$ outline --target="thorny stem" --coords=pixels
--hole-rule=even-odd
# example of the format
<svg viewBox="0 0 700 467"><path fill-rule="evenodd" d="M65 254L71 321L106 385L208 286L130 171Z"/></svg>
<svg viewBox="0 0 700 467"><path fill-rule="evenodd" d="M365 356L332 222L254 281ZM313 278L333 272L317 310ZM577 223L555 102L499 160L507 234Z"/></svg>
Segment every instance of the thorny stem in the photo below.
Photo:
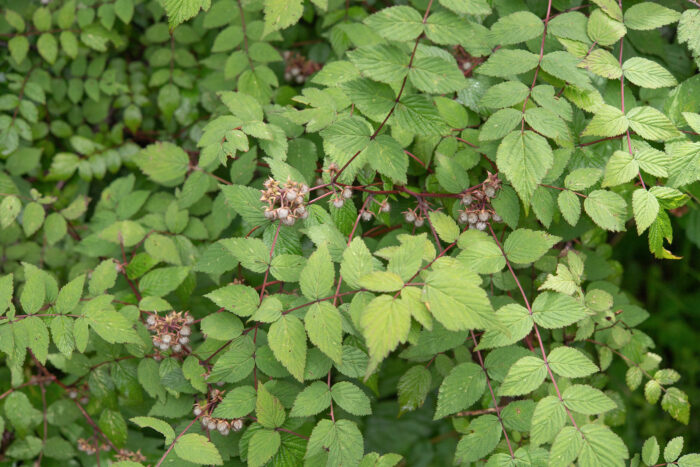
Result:
<svg viewBox="0 0 700 467"><path fill-rule="evenodd" d="M533 318L533 328L542 354L542 358L555 390L557 396L564 406L565 409L573 426L580 432L580 429L574 419L572 414L568 408L564 403L560 390L549 364L541 335L538 327ZM489 221L488 225L492 236L503 256L507 266L520 292L526 307L531 317L533 317L533 313L532 308L525 292L504 250Z"/></svg>
<svg viewBox="0 0 700 467"><path fill-rule="evenodd" d="M510 454L511 458L514 458L514 452L505 426L501 416L501 411L492 386L490 378L484 364L484 361L481 353L478 347L478 342L473 330L470 330L471 336L478 359L480 365L484 373L494 406L495 411L503 432Z"/></svg>
<svg viewBox="0 0 700 467"><path fill-rule="evenodd" d="M162 465L162 464L177 442L193 425L202 415L200 415L193 419L177 436L160 459L156 465L158 467Z"/></svg>

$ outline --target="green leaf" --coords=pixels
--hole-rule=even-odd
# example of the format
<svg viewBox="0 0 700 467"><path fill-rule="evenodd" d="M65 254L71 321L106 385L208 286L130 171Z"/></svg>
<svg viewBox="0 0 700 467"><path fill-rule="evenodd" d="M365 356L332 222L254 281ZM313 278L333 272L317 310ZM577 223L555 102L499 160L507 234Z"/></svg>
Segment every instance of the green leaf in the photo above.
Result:
<svg viewBox="0 0 700 467"><path fill-rule="evenodd" d="M156 418L144 416L138 416L130 419L130 421L142 428L151 428L162 434L165 438L165 444L170 445L174 440L176 435L172 427L166 422Z"/></svg>
<svg viewBox="0 0 700 467"><path fill-rule="evenodd" d="M617 408L617 404L611 399L599 390L587 385L576 384L569 387L563 392L562 397L565 406L571 410L580 413L590 415L597 415Z"/></svg>
<svg viewBox="0 0 700 467"><path fill-rule="evenodd" d="M608 79L618 79L622 76L623 72L618 60L611 53L604 49L595 49L577 66L587 69L593 73Z"/></svg>
<svg viewBox="0 0 700 467"><path fill-rule="evenodd" d="M272 429L281 426L284 422L286 418L286 414L284 408L279 399L268 392L264 385L258 385L257 391L256 408L256 416L257 420L263 427Z"/></svg>
<svg viewBox="0 0 700 467"><path fill-rule="evenodd" d="M607 46L611 46L623 38L627 31L625 27L620 21L606 15L602 10L596 9L591 12L587 25L587 32L590 39L600 45ZM619 10L619 6L615 5L615 9Z"/></svg>
<svg viewBox="0 0 700 467"><path fill-rule="evenodd" d="M334 280L334 268L326 244L321 244L315 252L310 256L308 261L301 273L299 281L302 292L304 296L312 300L326 297L331 294Z"/></svg>
<svg viewBox="0 0 700 467"><path fill-rule="evenodd" d="M560 400L555 396L546 396L538 402L533 413L531 423L531 441L533 445L539 445L552 442L555 437L564 426L568 418L564 407Z"/></svg>
<svg viewBox="0 0 700 467"><path fill-rule="evenodd" d="M53 64L56 60L58 53L58 43L55 37L51 34L47 33L42 33L37 41L37 46L39 53L49 64Z"/></svg>
<svg viewBox="0 0 700 467"><path fill-rule="evenodd" d="M496 23L491 28L489 38L492 44L501 46L521 43L537 37L541 37L544 30L544 26L542 20L534 14L528 11L519 11L505 16L500 17Z"/></svg>
<svg viewBox="0 0 700 467"><path fill-rule="evenodd" d="M601 105L596 110L591 120L580 136L595 136L608 137L620 135L626 131L629 125L627 117L616 107L608 105Z"/></svg>
<svg viewBox="0 0 700 467"><path fill-rule="evenodd" d="M539 387L544 380L547 374L547 368L545 363L542 359L531 356L526 356L515 362L510 368L498 392L499 396L516 396L530 393Z"/></svg>
<svg viewBox="0 0 700 467"><path fill-rule="evenodd" d="M502 428L498 418L494 415L484 415L475 419L470 423L469 428L470 433L462 437L457 446L455 454L455 463L466 463L467 465L487 456L491 452L495 449L499 442L502 434Z"/></svg>
<svg viewBox="0 0 700 467"><path fill-rule="evenodd" d="M304 371L306 364L306 335L303 324L297 317L290 315L285 315L271 325L268 334L268 341L276 359L299 381L303 383L304 377Z"/></svg>
<svg viewBox="0 0 700 467"><path fill-rule="evenodd" d="M405 77L408 70L409 56L396 46L379 44L371 47L362 47L348 53L349 60L366 76L377 81L387 83L392 83L400 80Z"/></svg>
<svg viewBox="0 0 700 467"><path fill-rule="evenodd" d="M240 418L249 414L256 408L257 392L252 386L239 386L226 393L225 397L217 406L212 415L215 417L230 419Z"/></svg>
<svg viewBox="0 0 700 467"><path fill-rule="evenodd" d="M498 147L497 158L496 162L511 183L526 206L530 204L530 199L552 165L554 160L552 150L545 138L531 131L514 131L507 135Z"/></svg>
<svg viewBox="0 0 700 467"><path fill-rule="evenodd" d="M675 419L680 422L687 425L689 421L690 411L690 404L688 401L688 397L686 393L675 387L671 387L665 392L661 402L661 407Z"/></svg>
<svg viewBox="0 0 700 467"><path fill-rule="evenodd" d="M210 4L210 0L163 0L162 5L166 12L167 13L170 29L173 29L180 24L192 18L198 14L201 9L207 10Z"/></svg>
<svg viewBox="0 0 700 467"><path fill-rule="evenodd" d="M628 28L638 30L652 30L668 24L673 23L679 20L681 16L679 12L665 7L656 3L650 2L642 2L631 7L626 10L624 16L624 23Z"/></svg>
<svg viewBox="0 0 700 467"><path fill-rule="evenodd" d="M406 303L403 299L396 299L388 295L382 295L375 298L363 309L360 319L360 325L369 349L370 361L366 375L368 376L389 353L400 343L404 342L408 336L411 320L411 314Z"/></svg>
<svg viewBox="0 0 700 467"><path fill-rule="evenodd" d="M386 176L398 183L406 184L406 172L408 168L408 159L400 145L392 137L385 135L381 135L371 141L363 153L363 155L369 162L370 166L381 174Z"/></svg>
<svg viewBox="0 0 700 467"><path fill-rule="evenodd" d="M610 191L602 190L594 190L584 201L584 207L586 212L597 225L607 230L614 231L621 231L625 230L624 224L627 217L627 205L624 199L619 195Z"/></svg>
<svg viewBox="0 0 700 467"><path fill-rule="evenodd" d="M19 64L23 62L29 50L30 45L28 39L23 36L15 36L8 41L8 46L12 59Z"/></svg>
<svg viewBox="0 0 700 467"><path fill-rule="evenodd" d="M564 218L570 225L575 226L578 222L581 212L581 205L577 195L571 191L566 190L560 192L557 199L557 202Z"/></svg>
<svg viewBox="0 0 700 467"><path fill-rule="evenodd" d="M530 90L528 86L518 81L505 81L489 88L481 99L480 104L483 106L493 108L503 108L512 106L522 102L528 97Z"/></svg>
<svg viewBox="0 0 700 467"><path fill-rule="evenodd" d="M537 231L526 229L517 229L509 235L504 244L504 251L508 259L514 263L525 264L535 262L551 249L557 243L561 241L561 237L554 236L544 231Z"/></svg>
<svg viewBox="0 0 700 467"><path fill-rule="evenodd" d="M570 347L561 346L552 350L548 356L548 362L552 371L562 376L569 378L575 378L584 377L599 371L599 368L587 357L580 351Z"/></svg>
<svg viewBox="0 0 700 467"><path fill-rule="evenodd" d="M257 309L259 304L259 297L257 292L251 287L244 286L239 284L231 284L213 291L205 295L217 305L233 313L244 317L252 315Z"/></svg>
<svg viewBox="0 0 700 467"><path fill-rule="evenodd" d="M486 234L474 229L470 229L460 235L458 242L459 247L463 250L457 257L458 260L474 271L480 274L493 274L498 272L504 268L506 264L505 258L502 252L496 243Z"/></svg>
<svg viewBox="0 0 700 467"><path fill-rule="evenodd" d="M534 321L539 325L550 329L561 328L579 321L587 316L584 306L577 300L570 296L554 292L543 292L535 298L532 304L533 316Z"/></svg>
<svg viewBox="0 0 700 467"><path fill-rule="evenodd" d="M631 82L641 87L654 89L658 88L676 86L678 83L672 74L656 62L640 57L631 57L623 63L622 68L625 78Z"/></svg>
<svg viewBox="0 0 700 467"><path fill-rule="evenodd" d="M639 164L629 152L619 150L614 152L608 161L605 168L605 173L602 184L603 187L616 186L628 182L637 176L639 172Z"/></svg>
<svg viewBox="0 0 700 467"><path fill-rule="evenodd" d="M13 294L13 274L11 273L0 277L0 316L2 316L7 310L11 302Z"/></svg>
<svg viewBox="0 0 700 467"><path fill-rule="evenodd" d="M656 197L650 192L642 188L633 191L633 198L632 202L635 221L636 221L638 234L640 235L656 220L659 210L659 203Z"/></svg>
<svg viewBox="0 0 700 467"><path fill-rule="evenodd" d="M656 437L652 436L646 440L643 446L641 455L644 463L648 465L653 465L657 463L660 455L660 448Z"/></svg>
<svg viewBox="0 0 700 467"><path fill-rule="evenodd" d="M348 420L338 420L334 422L330 420L321 420L314 428L311 434L308 444L305 457L308 459L318 455L327 453L327 465L358 465L363 455L364 451L362 434L354 423Z"/></svg>
<svg viewBox="0 0 700 467"><path fill-rule="evenodd" d="M223 465L222 458L214 444L204 436L199 434L189 433L180 437L175 443L174 450L178 457L186 461L194 463L198 465L208 464Z"/></svg>
<svg viewBox="0 0 700 467"><path fill-rule="evenodd" d="M126 422L120 412L113 410L107 409L102 411L98 423L98 425L102 432L118 447L124 446L127 440L127 427Z"/></svg>
<svg viewBox="0 0 700 467"><path fill-rule="evenodd" d="M81 298L85 281L85 276L84 274L77 277L63 287L61 289L56 300L55 307L54 307L57 313L65 314L69 313L77 307Z"/></svg>
<svg viewBox="0 0 700 467"><path fill-rule="evenodd" d="M668 117L653 107L645 106L640 106L630 110L627 115L631 129L645 139L656 141L662 141L674 138L680 134Z"/></svg>
<svg viewBox="0 0 700 467"><path fill-rule="evenodd" d="M305 319L305 327L310 340L315 345L325 354L337 364L340 364L342 359L342 337L343 333L341 316L337 308L328 302L321 302L312 305L307 312Z"/></svg>
<svg viewBox="0 0 700 467"><path fill-rule="evenodd" d="M418 365L411 368L401 376L397 385L398 399L400 413L416 410L422 406L431 388L431 375L429 370L422 365Z"/></svg>
<svg viewBox="0 0 700 467"><path fill-rule="evenodd" d="M365 393L359 388L350 382L344 381L333 385L331 389L331 394L333 401L339 405L344 410L353 415L360 416L370 415L372 413L369 399Z"/></svg>
<svg viewBox="0 0 700 467"><path fill-rule="evenodd" d="M254 226L263 225L268 222L264 215L264 209L260 199L260 190L249 187L238 185L220 187L225 197L227 206L231 208L236 213L242 217L244 221Z"/></svg>
<svg viewBox="0 0 700 467"><path fill-rule="evenodd" d="M677 460L681 453L683 448L684 441L682 436L678 436L669 441L665 448L663 453L665 461L671 463Z"/></svg>
<svg viewBox="0 0 700 467"><path fill-rule="evenodd" d="M132 327L132 325L125 316L115 311L109 310L104 310L90 309L85 313L85 317L89 325L101 338L110 343L139 343L142 341Z"/></svg>
<svg viewBox="0 0 700 467"><path fill-rule="evenodd" d="M138 153L132 159L147 176L157 183L165 185L170 185L179 181L185 174L189 165L189 159L186 153L180 147L168 142L159 142L148 146Z"/></svg>
<svg viewBox="0 0 700 467"><path fill-rule="evenodd" d="M303 0L265 0L264 4L265 22L265 34L282 29L284 29L296 23L301 18L303 11Z"/></svg>
<svg viewBox="0 0 700 467"><path fill-rule="evenodd" d="M524 338L532 330L533 320L527 309L520 305L511 303L500 308L496 313L496 320L509 332L499 329L487 330L482 337L479 343L478 349L487 349L497 347L503 347L517 342Z"/></svg>
<svg viewBox="0 0 700 467"><path fill-rule="evenodd" d="M307 386L297 395L289 417L306 417L313 416L328 408L331 403L331 394L328 386L325 382L317 381Z"/></svg>
<svg viewBox="0 0 700 467"><path fill-rule="evenodd" d="M530 52L523 50L517 50L501 48L491 55L488 60L477 69L477 72L484 75L503 78L528 72L536 67L539 62L539 56Z"/></svg>
<svg viewBox="0 0 700 467"><path fill-rule="evenodd" d="M455 331L474 329L484 329L492 327L493 311L485 292L480 286L481 280L478 275L458 262L439 261L433 264L433 269L425 277L425 283L422 299L433 316L448 330ZM446 265L436 269L436 265Z"/></svg>
<svg viewBox="0 0 700 467"><path fill-rule="evenodd" d="M384 292L393 292L399 290L404 287L404 283L400 276L394 272L384 271L373 271L359 278L358 284L362 287L371 291Z"/></svg>
<svg viewBox="0 0 700 467"><path fill-rule="evenodd" d="M33 201L24 208L22 219L22 225L25 235L28 237L34 234L43 224L45 216L45 211L42 205Z"/></svg>
<svg viewBox="0 0 700 467"><path fill-rule="evenodd" d="M144 296L162 297L175 290L183 281L189 273L189 267L173 266L175 267L166 267L155 269L149 272L142 277L139 284L139 288Z"/></svg>
<svg viewBox="0 0 700 467"><path fill-rule="evenodd" d="M434 418L436 420L466 409L480 399L486 387L486 377L483 369L474 363L468 362L455 366L444 379L439 389L437 407Z"/></svg>
<svg viewBox="0 0 700 467"><path fill-rule="evenodd" d="M421 56L415 58L413 63L409 71L409 77L413 85L418 89L428 93L443 94L461 90L466 87L467 83L462 72L459 69L454 61L435 56Z"/></svg>
<svg viewBox="0 0 700 467"><path fill-rule="evenodd" d="M44 273L35 266L28 263L22 263L24 267L25 283L20 296L20 303L26 314L36 314L44 303L46 291Z"/></svg>
<svg viewBox="0 0 700 467"><path fill-rule="evenodd" d="M280 448L281 442L280 432L262 429L255 432L250 439L248 445L248 465L251 467L259 467L264 465L277 453Z"/></svg>
<svg viewBox="0 0 700 467"><path fill-rule="evenodd" d="M626 446L622 439L609 428L607 426L596 424L587 424L580 429L583 436L583 446L579 455L579 463L582 465L620 465L624 464L624 460L629 458L629 454Z"/></svg>
<svg viewBox="0 0 700 467"><path fill-rule="evenodd" d="M431 223L442 241L449 243L456 241L460 234L460 230L459 227L452 217L448 216L448 215L438 211L433 211L429 213L429 218Z"/></svg>
<svg viewBox="0 0 700 467"><path fill-rule="evenodd" d="M407 41L412 40L419 36L423 31L423 23L421 15L414 9L408 6L392 6L394 7L384 8L365 19L364 23L382 36L391 40L400 41Z"/></svg>
<svg viewBox="0 0 700 467"><path fill-rule="evenodd" d="M20 200L15 196L5 196L0 204L0 227L4 229L13 223L15 219L21 210L22 205Z"/></svg>

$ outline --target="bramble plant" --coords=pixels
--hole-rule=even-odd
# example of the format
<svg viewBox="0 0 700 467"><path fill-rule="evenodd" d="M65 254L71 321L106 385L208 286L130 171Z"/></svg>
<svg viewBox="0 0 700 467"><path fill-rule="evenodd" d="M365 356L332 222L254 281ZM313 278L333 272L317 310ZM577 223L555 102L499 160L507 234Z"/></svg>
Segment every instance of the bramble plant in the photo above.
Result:
<svg viewBox="0 0 700 467"><path fill-rule="evenodd" d="M621 436L636 429L624 423L632 390L682 424L690 422L690 401L676 384L682 376L662 361L643 325L650 312L620 287L623 266L612 258L612 245L628 236L647 236L650 256L674 262L673 239L684 215L698 216L700 189L700 6L695 0L634 1L630 0L412 0L408 1L278 0L2 0L0 30L0 461L15 465L143 465L356 466L435 465L542 466L700 465L700 454L687 453L682 436L626 446ZM627 390L610 386L608 372L613 359L625 363Z"/></svg>

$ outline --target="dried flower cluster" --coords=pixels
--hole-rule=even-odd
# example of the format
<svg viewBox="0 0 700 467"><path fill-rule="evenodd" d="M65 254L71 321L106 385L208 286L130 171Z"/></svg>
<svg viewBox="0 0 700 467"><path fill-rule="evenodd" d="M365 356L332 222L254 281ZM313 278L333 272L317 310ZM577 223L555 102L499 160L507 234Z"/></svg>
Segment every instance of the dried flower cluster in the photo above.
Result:
<svg viewBox="0 0 700 467"><path fill-rule="evenodd" d="M297 52L293 51L284 51L284 57L286 65L285 70L285 81L294 82L298 84L303 84L308 78L310 76L318 71L322 68L321 64L308 59Z"/></svg>
<svg viewBox="0 0 700 467"><path fill-rule="evenodd" d="M469 228L475 228L479 230L485 230L487 227L487 221L492 220L499 222L502 220L492 207L490 201L492 198L496 197L497 193L501 186L501 183L497 175L488 172L487 179L476 189L464 194L461 199L461 204L465 206L460 212L458 217L458 221L463 224L469 224Z"/></svg>
<svg viewBox="0 0 700 467"><path fill-rule="evenodd" d="M414 209L409 209L403 212L406 222L411 223L415 225L415 227L422 227L425 222L425 217L421 213L420 208Z"/></svg>
<svg viewBox="0 0 700 467"><path fill-rule="evenodd" d="M195 403L193 412L196 417L201 417L200 420L203 428L209 431L217 430L221 435L225 436L229 434L231 430L236 431L240 431L243 427L243 419L237 419L230 420L214 417L211 415L216 407L222 401L223 391L214 389L210 392L206 401L199 401Z"/></svg>
<svg viewBox="0 0 700 467"><path fill-rule="evenodd" d="M84 452L88 455L92 455L96 453L98 449L104 451L110 450L110 448L107 444L101 443L95 439L89 440L83 438L79 438L77 444L78 450Z"/></svg>
<svg viewBox="0 0 700 467"><path fill-rule="evenodd" d="M177 312L173 311L164 316L160 316L154 313L148 316L146 323L150 331L154 333L152 337L153 344L158 350L163 351L170 349L176 353L182 351L184 345L188 344L191 333L191 326L194 321L193 317L187 312Z"/></svg>
<svg viewBox="0 0 700 467"><path fill-rule="evenodd" d="M308 217L308 212L305 205L305 198L309 191L309 187L305 184L292 181L289 179L282 185L276 180L270 178L264 182L265 190L261 190L262 194L260 200L268 204L265 210L265 217L270 220L278 219L285 225L292 226L297 219L304 219Z"/></svg>
<svg viewBox="0 0 700 467"><path fill-rule="evenodd" d="M80 387L73 387L68 390L68 395L71 399L79 401L81 405L87 405L89 402L89 388L87 384L85 384Z"/></svg>
<svg viewBox="0 0 700 467"><path fill-rule="evenodd" d="M133 462L142 462L146 461L146 457L142 454L140 450L135 451L130 451L125 449L121 449L115 456L116 461Z"/></svg>

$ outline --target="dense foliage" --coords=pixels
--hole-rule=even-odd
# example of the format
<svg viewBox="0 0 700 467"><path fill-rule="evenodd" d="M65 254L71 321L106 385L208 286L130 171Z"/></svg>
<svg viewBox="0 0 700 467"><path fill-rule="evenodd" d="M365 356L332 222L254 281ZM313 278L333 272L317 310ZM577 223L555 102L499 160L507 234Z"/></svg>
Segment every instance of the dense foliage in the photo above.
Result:
<svg viewBox="0 0 700 467"><path fill-rule="evenodd" d="M664 288L664 278L645 278L637 265L696 255L700 239L700 4L693 0L651 2L603 0L414 0L399 2L324 0L59 0L40 2L0 0L0 461L17 464L146 465L440 465L537 466L700 465L692 443L662 427L645 441L635 432L667 413L679 428L691 421L690 398L679 386L680 374L661 359L645 326L650 314L636 295L661 308L657 292L638 293L639 284ZM627 248L631 272L612 255ZM686 340L697 350L697 329ZM675 251L674 236L689 246ZM614 384L622 370L627 388Z"/></svg>

